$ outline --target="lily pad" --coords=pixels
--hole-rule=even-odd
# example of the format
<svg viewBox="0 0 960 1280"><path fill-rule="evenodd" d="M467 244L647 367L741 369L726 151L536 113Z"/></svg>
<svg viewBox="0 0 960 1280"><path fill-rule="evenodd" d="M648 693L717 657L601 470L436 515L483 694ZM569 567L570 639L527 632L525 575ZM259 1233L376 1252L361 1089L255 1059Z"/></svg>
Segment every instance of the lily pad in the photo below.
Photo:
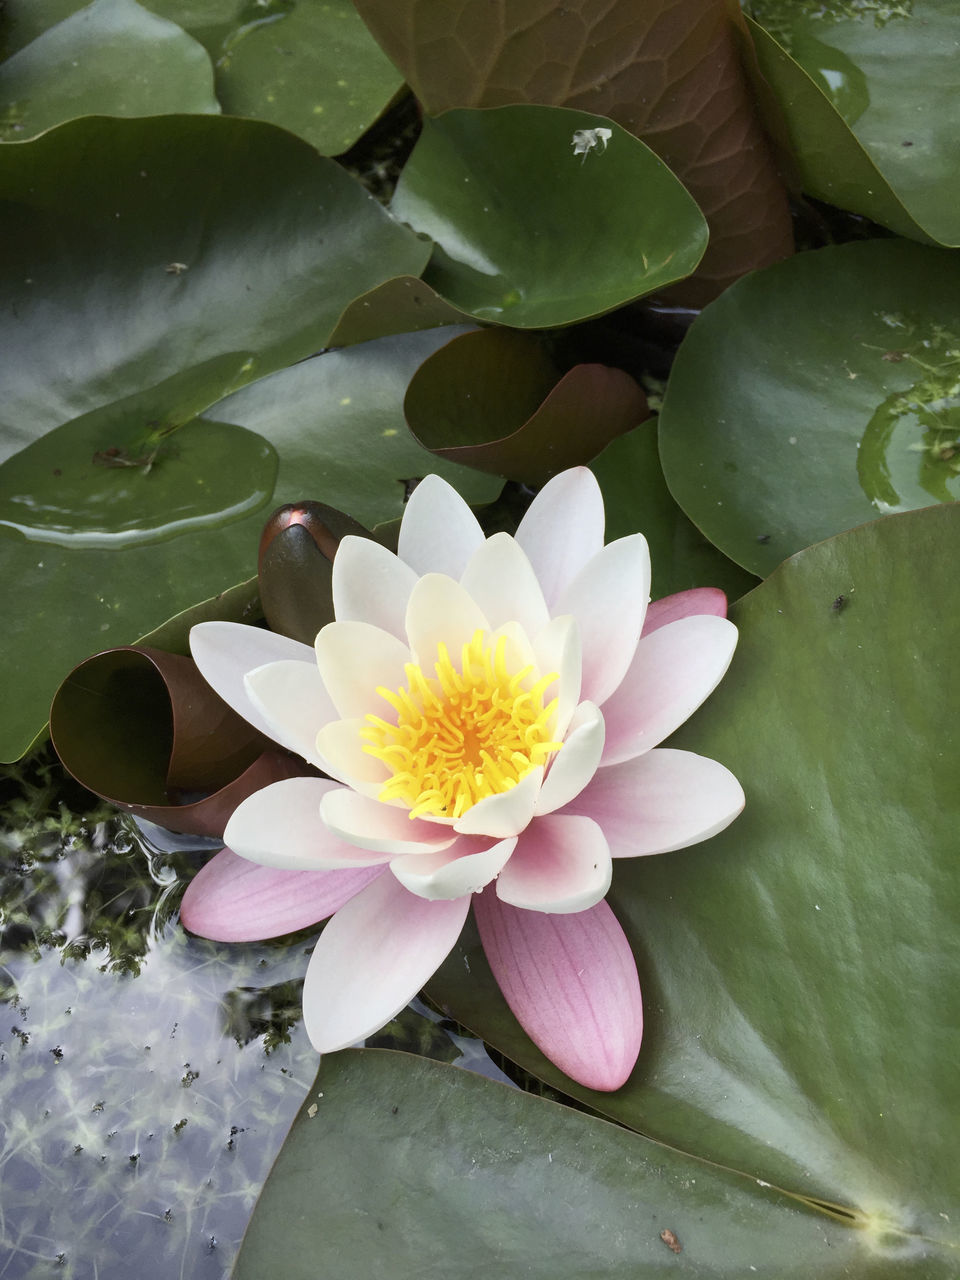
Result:
<svg viewBox="0 0 960 1280"><path fill-rule="evenodd" d="M658 452L656 422L651 420L613 441L590 464L603 492L607 542L639 532L644 534L649 544L652 564L652 595L654 599L695 587L718 587L733 601L757 585L757 580L708 542L673 500L664 479Z"/></svg>
<svg viewBox="0 0 960 1280"><path fill-rule="evenodd" d="M201 367L208 361L238 359L235 372L211 362L206 405L230 390L322 348L350 300L394 275L418 273L429 248L401 227L334 162L320 157L307 144L268 124L211 116L182 116L131 120L96 118L72 121L27 144L0 150L0 236L7 248L0 271L0 287L7 304L0 319L2 459L46 430L179 377L189 377L192 412L203 406Z"/></svg>
<svg viewBox="0 0 960 1280"><path fill-rule="evenodd" d="M960 507L951 505L898 515L843 534L793 557L732 610L741 637L731 670L704 707L670 742L726 763L745 785L747 810L725 833L689 850L617 863L611 901L636 951L646 1003L646 1038L634 1076L617 1095L592 1094L565 1081L524 1038L498 996L476 940L465 936L430 988L433 998L525 1067L634 1129L788 1191L847 1220L857 1255L850 1274L947 1279L955 1272L960 1206L955 1171L960 1089L960 957L954 941L960 894L955 862L960 793L955 785L958 709L953 672L957 587L951 549L960 540Z"/></svg>
<svg viewBox="0 0 960 1280"><path fill-rule="evenodd" d="M178 112L217 113L221 110L213 91L213 69L205 49L173 22L160 18L132 0L97 0L51 28L0 66L0 140L26 140L70 118L89 115L140 116Z"/></svg>
<svg viewBox="0 0 960 1280"><path fill-rule="evenodd" d="M959 0L904 0L900 3L796 2L792 0L754 0L750 7L760 68L778 98L807 192L864 214L906 234L918 234L952 246L960 245L960 103L956 90L956 56L960 9Z"/></svg>
<svg viewBox="0 0 960 1280"><path fill-rule="evenodd" d="M391 207L394 215L437 243L424 277L427 283L456 308L478 318L521 329L565 325L603 313L685 277L695 269L707 243L706 223L693 200L667 167L645 145L606 118L558 108L514 106L482 111L452 111L424 122L424 130L400 178Z"/></svg>
<svg viewBox="0 0 960 1280"><path fill-rule="evenodd" d="M739 46L740 11L723 0L613 0L565 0L565 4L479 5L470 0L355 0L360 13L431 116L455 108L492 108L521 103L568 107L609 118L648 144L688 188L710 224L710 243L694 279L680 286L688 300L700 306L745 272L789 255L793 245L786 195L743 72Z"/></svg>
<svg viewBox="0 0 960 1280"><path fill-rule="evenodd" d="M960 256L906 241L880 240L826 248L769 268L737 284L695 320L673 366L660 420L660 450L667 482L684 511L722 552L761 576L790 554L821 539L884 514L957 499L960 488Z"/></svg>
<svg viewBox="0 0 960 1280"><path fill-rule="evenodd" d="M286 1L268 6L263 16L239 24L234 34L223 42L217 62L217 91L224 110L232 114L269 120L306 139L323 154L338 154L348 149L387 106L403 85L403 78L376 43L349 0L325 0L322 4Z"/></svg>

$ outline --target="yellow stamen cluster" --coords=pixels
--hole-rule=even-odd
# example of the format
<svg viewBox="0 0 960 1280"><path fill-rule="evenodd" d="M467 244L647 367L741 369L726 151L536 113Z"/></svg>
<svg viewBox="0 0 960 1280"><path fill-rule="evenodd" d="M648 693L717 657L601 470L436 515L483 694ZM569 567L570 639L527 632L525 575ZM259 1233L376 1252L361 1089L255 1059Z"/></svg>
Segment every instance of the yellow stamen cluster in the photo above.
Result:
<svg viewBox="0 0 960 1280"><path fill-rule="evenodd" d="M549 736L557 699L544 706L544 693L558 678L554 672L525 687L534 668L529 665L512 674L507 666L505 637L486 643L484 631L477 630L468 644L463 645L459 671L443 643L439 644L434 678L426 677L419 666L406 664L407 687L395 692L380 686L377 691L397 713L394 724L371 713L366 716L369 726L361 731L365 751L385 763L393 773L378 797L383 801L400 800L409 807L411 818L429 815L458 818L483 798L507 791L563 745Z"/></svg>

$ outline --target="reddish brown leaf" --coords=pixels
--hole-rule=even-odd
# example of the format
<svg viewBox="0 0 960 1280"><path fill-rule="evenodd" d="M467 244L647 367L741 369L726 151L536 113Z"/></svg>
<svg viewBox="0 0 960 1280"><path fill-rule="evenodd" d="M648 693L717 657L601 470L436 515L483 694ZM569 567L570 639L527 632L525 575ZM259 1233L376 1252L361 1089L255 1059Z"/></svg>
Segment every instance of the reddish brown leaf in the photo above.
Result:
<svg viewBox="0 0 960 1280"><path fill-rule="evenodd" d="M695 277L670 291L673 297L699 306L746 272L791 254L792 236L785 191L753 107L738 53L743 21L734 0L578 0L486 0L354 0L368 27L401 71L430 115L455 107L492 107L522 102L578 108L609 117L647 143L684 182L710 223L711 243Z"/></svg>

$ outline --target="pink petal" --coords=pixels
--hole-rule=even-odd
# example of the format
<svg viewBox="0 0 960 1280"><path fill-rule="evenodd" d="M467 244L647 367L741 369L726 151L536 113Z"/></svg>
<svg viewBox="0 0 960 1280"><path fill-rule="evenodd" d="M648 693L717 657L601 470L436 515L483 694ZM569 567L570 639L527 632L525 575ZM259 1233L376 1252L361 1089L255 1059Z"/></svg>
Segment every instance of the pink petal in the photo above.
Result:
<svg viewBox="0 0 960 1280"><path fill-rule="evenodd" d="M332 590L335 614L338 621L360 621L369 623L391 633L401 640L405 639L404 622L407 602L418 577L412 569L391 552L372 539L349 535L341 540L333 563Z"/></svg>
<svg viewBox="0 0 960 1280"><path fill-rule="evenodd" d="M555 477L539 492L518 526L516 540L527 555L539 580L547 604L555 615L563 611L552 607L565 589L603 546L604 514L602 495L595 477L586 467L566 470Z"/></svg>
<svg viewBox="0 0 960 1280"><path fill-rule="evenodd" d="M486 541L471 558L461 579L461 583L485 614L492 629L512 621L517 622L530 637L538 633L549 623L549 615L539 583L528 558L515 540L505 533L498 533Z"/></svg>
<svg viewBox="0 0 960 1280"><path fill-rule="evenodd" d="M390 865L391 873L411 892L430 900L458 898L478 891L496 877L512 854L518 840L514 837L492 844L479 838L461 837L450 847L441 851L405 856L394 859Z"/></svg>
<svg viewBox="0 0 960 1280"><path fill-rule="evenodd" d="M288 870L328 870L378 864L387 861L391 855L359 848L338 838L326 828L321 817L321 801L331 793L346 790L330 780L307 777L279 781L252 794L237 807L228 822L224 834L224 841L233 852L255 863Z"/></svg>
<svg viewBox="0 0 960 1280"><path fill-rule="evenodd" d="M614 858L655 854L687 847L711 837L726 828L744 808L744 792L734 775L719 762L685 751L658 747L644 755L622 763L600 768L587 786L563 811L592 817L602 828Z"/></svg>
<svg viewBox="0 0 960 1280"><path fill-rule="evenodd" d="M646 539L640 534L634 534L609 544L590 561L560 596L553 611L557 614L572 614L579 624L582 655L581 699L591 701L600 706L619 685L634 655L643 625L650 590L650 560Z"/></svg>
<svg viewBox="0 0 960 1280"><path fill-rule="evenodd" d="M315 639L316 660L322 680L342 719L361 717L372 711L378 713L384 704L376 692L378 685L395 690L406 684L405 667L412 657L407 646L395 636L368 623L335 621L323 627Z"/></svg>
<svg viewBox="0 0 960 1280"><path fill-rule="evenodd" d="M453 845L457 837L449 827L409 817L409 810L360 795L348 788L338 788L325 794L320 803L320 817L329 831L342 840L365 849L381 851L392 857L409 854L414 855L437 851Z"/></svg>
<svg viewBox="0 0 960 1280"><path fill-rule="evenodd" d="M308 662L285 660L254 669L244 677L244 686L251 703L268 723L271 738L319 768L324 766L316 751L316 736L320 727L337 717L337 712L324 687L314 658Z"/></svg>
<svg viewBox="0 0 960 1280"><path fill-rule="evenodd" d="M712 615L726 618L727 614L727 598L724 592L717 588L694 588L673 594L651 602L648 608L642 632L644 636L673 621L693 615Z"/></svg>
<svg viewBox="0 0 960 1280"><path fill-rule="evenodd" d="M603 713L606 724L606 740L603 752L605 766L635 757L659 744L684 722L714 690L728 668L737 643L737 627L722 617L695 614L666 624L639 642L634 659L619 687L605 703Z"/></svg>
<svg viewBox="0 0 960 1280"><path fill-rule="evenodd" d="M513 1013L539 1049L570 1078L589 1088L610 1092L624 1085L638 1057L642 1033L642 1006L636 965L623 931L606 901L569 916L521 910L504 904L489 890L474 898L475 913L484 950L495 977Z"/></svg>
<svg viewBox="0 0 960 1280"><path fill-rule="evenodd" d="M534 813L538 816L548 814L565 805L577 795L589 781L599 765L604 745L604 716L594 704L584 701L577 708L561 748L553 758L535 803Z"/></svg>
<svg viewBox="0 0 960 1280"><path fill-rule="evenodd" d="M442 963L458 939L469 908L470 897L432 902L408 892L394 877L385 874L340 909L319 938L308 966L303 993L304 1024L312 1044L319 1053L334 1052L372 1034L402 1010Z"/></svg>
<svg viewBox="0 0 960 1280"><path fill-rule="evenodd" d="M398 550L398 556L418 574L440 572L458 580L472 555L484 541L484 535L476 518L461 496L447 482L432 474L424 478L416 488L406 504L400 528Z"/></svg>
<svg viewBox="0 0 960 1280"><path fill-rule="evenodd" d="M204 678L223 700L255 727L268 736L272 736L270 723L252 703L244 685L244 677L251 671L268 663L292 660L316 664L310 647L287 637L259 628L222 621L214 621L193 626L190 633L191 655Z"/></svg>
<svg viewBox="0 0 960 1280"><path fill-rule="evenodd" d="M548 691L547 698L556 697L558 703L555 722L551 732L562 741L568 730L571 718L580 700L581 674L581 651L579 629L575 619L569 616L554 618L533 640L533 648L539 670L543 676L555 672L559 675L557 685Z"/></svg>
<svg viewBox="0 0 960 1280"><path fill-rule="evenodd" d="M496 883L497 896L504 902L530 911L569 914L584 911L603 899L611 883L612 863L608 845L599 826L589 818L565 815L554 815L535 820L519 838L515 852L501 872Z"/></svg>
<svg viewBox="0 0 960 1280"><path fill-rule="evenodd" d="M204 865L186 888L179 915L185 928L202 937L228 942L244 942L276 937L311 926L327 918L384 872L380 866L334 871L287 871L255 865L225 848Z"/></svg>

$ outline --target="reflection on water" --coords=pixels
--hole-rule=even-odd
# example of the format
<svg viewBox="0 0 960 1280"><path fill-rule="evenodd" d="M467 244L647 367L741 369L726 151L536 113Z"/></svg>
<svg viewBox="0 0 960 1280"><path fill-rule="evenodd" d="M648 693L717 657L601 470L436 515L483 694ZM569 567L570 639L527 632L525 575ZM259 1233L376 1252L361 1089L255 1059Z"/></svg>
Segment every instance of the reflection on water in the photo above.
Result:
<svg viewBox="0 0 960 1280"><path fill-rule="evenodd" d="M175 919L182 890L211 844L151 829L145 834L70 784L47 757L10 771L2 783L4 860L0 894L0 1278L26 1280L54 1275L75 1280L203 1280L227 1275L260 1187L316 1072L317 1060L300 1024L300 991L314 932L260 945L219 944L187 936ZM499 1074L477 1042L447 1031L420 1005L376 1037L382 1043Z"/></svg>

